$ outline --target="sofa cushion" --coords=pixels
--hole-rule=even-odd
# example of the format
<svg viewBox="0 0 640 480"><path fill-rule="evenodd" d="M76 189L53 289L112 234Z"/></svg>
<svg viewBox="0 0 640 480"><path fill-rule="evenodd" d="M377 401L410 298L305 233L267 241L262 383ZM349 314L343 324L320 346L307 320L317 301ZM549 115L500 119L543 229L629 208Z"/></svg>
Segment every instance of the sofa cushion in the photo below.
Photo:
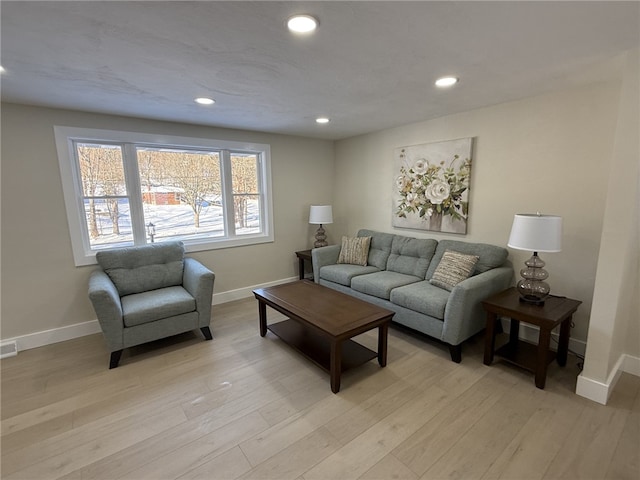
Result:
<svg viewBox="0 0 640 480"><path fill-rule="evenodd" d="M327 265L320 268L319 273L319 278L343 285L347 286L351 286L352 279L357 276L377 272L380 270L373 266L365 266L345 264L335 264L333 265Z"/></svg>
<svg viewBox="0 0 640 480"><path fill-rule="evenodd" d="M351 288L359 292L389 300L392 289L402 286L421 281L421 278L412 275L408 275L396 272L384 271L363 275L361 275L353 278L351 282Z"/></svg>
<svg viewBox="0 0 640 480"><path fill-rule="evenodd" d="M393 240L391 248L391 252L387 261L386 270L418 277L424 279L430 263L437 246L437 241L433 239L419 239L401 236L397 235Z"/></svg>
<svg viewBox="0 0 640 480"><path fill-rule="evenodd" d="M447 250L443 255L430 281L430 283L438 287L451 291L457 284L471 276L479 257L476 255L465 254L451 250Z"/></svg>
<svg viewBox="0 0 640 480"><path fill-rule="evenodd" d="M129 327L151 322L181 314L188 313L196 310L196 305L195 300L182 286L175 286L134 294L122 297L123 320L126 327Z"/></svg>
<svg viewBox="0 0 640 480"><path fill-rule="evenodd" d="M136 247L132 247L101 251L97 252L96 257L97 261L113 282L121 296L133 294L182 284L184 263L184 246L182 242L165 242Z"/></svg>
<svg viewBox="0 0 640 480"><path fill-rule="evenodd" d="M466 254L477 255L479 258L472 275L485 272L503 265L507 258L508 252L506 248L496 246L482 243L474 243L451 240L440 240L426 275L426 279L431 279L435 270L439 264L445 251L451 250Z"/></svg>
<svg viewBox="0 0 640 480"><path fill-rule="evenodd" d="M358 231L357 237L371 237L371 240L367 264L377 267L378 270L385 270L388 258L390 254L392 242L395 235L387 233L378 232L365 229Z"/></svg>
<svg viewBox="0 0 640 480"><path fill-rule="evenodd" d="M390 299L392 303L430 316L439 319L443 321L446 305L451 292L435 286L427 280L415 283L397 288L392 291Z"/></svg>
<svg viewBox="0 0 640 480"><path fill-rule="evenodd" d="M343 236L342 238L340 254L337 263L340 264L349 264L365 266L367 265L367 261L370 245L371 237L349 237Z"/></svg>

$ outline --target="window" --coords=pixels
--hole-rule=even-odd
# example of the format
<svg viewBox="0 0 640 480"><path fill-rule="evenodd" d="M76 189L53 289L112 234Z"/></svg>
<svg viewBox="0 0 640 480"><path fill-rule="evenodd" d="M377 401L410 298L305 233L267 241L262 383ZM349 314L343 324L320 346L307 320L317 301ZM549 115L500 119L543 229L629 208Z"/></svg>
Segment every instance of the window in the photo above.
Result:
<svg viewBox="0 0 640 480"><path fill-rule="evenodd" d="M273 241L269 145L180 137L158 137L154 135L63 127L54 127L69 225L76 266L95 263L95 252L104 249L181 239L189 251L203 250Z"/></svg>

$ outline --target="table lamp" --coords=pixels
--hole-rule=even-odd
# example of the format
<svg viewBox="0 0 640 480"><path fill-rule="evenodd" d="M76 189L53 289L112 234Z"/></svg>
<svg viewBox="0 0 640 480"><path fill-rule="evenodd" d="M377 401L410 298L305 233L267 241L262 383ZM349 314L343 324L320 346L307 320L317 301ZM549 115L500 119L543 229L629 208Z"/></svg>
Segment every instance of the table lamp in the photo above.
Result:
<svg viewBox="0 0 640 480"><path fill-rule="evenodd" d="M525 263L526 267L519 271L523 279L518 281L517 286L521 301L537 305L544 305L545 298L550 294L549 284L544 281L548 278L548 272L544 270L545 262L540 259L537 252L561 252L562 216L537 214L515 214L513 223L508 243L509 247L521 250L533 251L533 255Z"/></svg>
<svg viewBox="0 0 640 480"><path fill-rule="evenodd" d="M310 207L309 224L319 224L315 237L314 249L315 248L323 247L329 245L326 241L325 231L322 224L329 224L333 223L332 212L332 205L325 205L317 206L313 205Z"/></svg>

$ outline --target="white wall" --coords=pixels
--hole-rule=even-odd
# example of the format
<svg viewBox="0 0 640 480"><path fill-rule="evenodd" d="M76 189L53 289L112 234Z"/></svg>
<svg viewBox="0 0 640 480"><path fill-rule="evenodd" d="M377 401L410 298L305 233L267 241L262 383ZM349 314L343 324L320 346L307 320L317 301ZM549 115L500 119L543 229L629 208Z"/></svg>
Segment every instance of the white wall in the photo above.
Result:
<svg viewBox="0 0 640 480"><path fill-rule="evenodd" d="M640 189L640 81L639 64L640 48L626 54L626 63L621 92L611 167L607 173L608 185L604 218L594 291L593 308L589 327L585 366L577 384L577 392L605 404L622 368L640 375L640 308L639 265L640 245L639 241Z"/></svg>
<svg viewBox="0 0 640 480"><path fill-rule="evenodd" d="M192 254L217 273L214 295L279 280L297 277L297 261L294 251L312 247L313 228L308 223L308 206L313 203L331 203L334 154L333 143L328 141L180 124L176 124L10 104L3 104L1 113L2 195L2 272L1 339L7 339L90 321L96 318L87 296L87 278L94 267L74 267L52 126L57 125L215 138L271 144L275 239L273 243L200 252Z"/></svg>
<svg viewBox="0 0 640 480"><path fill-rule="evenodd" d="M578 299L583 303L574 317L576 326L571 337L585 341L593 296L612 149L616 124L620 82L612 81L476 110L339 141L336 145L335 213L337 234L353 234L362 227L419 237L454 238L506 246L514 214L536 212L561 215L564 220L563 252L541 255L546 262L552 293ZM458 138L475 137L475 155L473 159L470 199L470 219L466 237L391 228L394 151L397 147ZM518 272L531 253L511 249L510 256Z"/></svg>

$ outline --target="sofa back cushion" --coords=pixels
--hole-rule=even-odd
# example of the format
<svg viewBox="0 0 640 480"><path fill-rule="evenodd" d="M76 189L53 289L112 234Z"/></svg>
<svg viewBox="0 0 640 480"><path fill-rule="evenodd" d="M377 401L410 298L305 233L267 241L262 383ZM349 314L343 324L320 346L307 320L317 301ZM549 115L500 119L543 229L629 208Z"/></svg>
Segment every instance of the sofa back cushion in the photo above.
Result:
<svg viewBox="0 0 640 480"><path fill-rule="evenodd" d="M369 252L368 256L367 265L374 266L381 270L385 270L386 266L391 250L391 246L395 235L391 234L362 229L357 234L358 237L371 237Z"/></svg>
<svg viewBox="0 0 640 480"><path fill-rule="evenodd" d="M113 282L121 296L133 294L182 284L184 263L184 246L182 242L165 242L135 247L131 247L102 251L96 254L97 261Z"/></svg>
<svg viewBox="0 0 640 480"><path fill-rule="evenodd" d="M393 240L390 254L387 261L386 270L415 276L424 279L432 258L434 255L438 242L433 239L419 239L396 235Z"/></svg>
<svg viewBox="0 0 640 480"><path fill-rule="evenodd" d="M506 248L488 244L480 243L474 243L451 240L440 240L437 247L426 276L429 281L439 264L445 251L450 250L471 255L476 255L479 257L472 275L485 272L503 265L507 259L508 253Z"/></svg>

